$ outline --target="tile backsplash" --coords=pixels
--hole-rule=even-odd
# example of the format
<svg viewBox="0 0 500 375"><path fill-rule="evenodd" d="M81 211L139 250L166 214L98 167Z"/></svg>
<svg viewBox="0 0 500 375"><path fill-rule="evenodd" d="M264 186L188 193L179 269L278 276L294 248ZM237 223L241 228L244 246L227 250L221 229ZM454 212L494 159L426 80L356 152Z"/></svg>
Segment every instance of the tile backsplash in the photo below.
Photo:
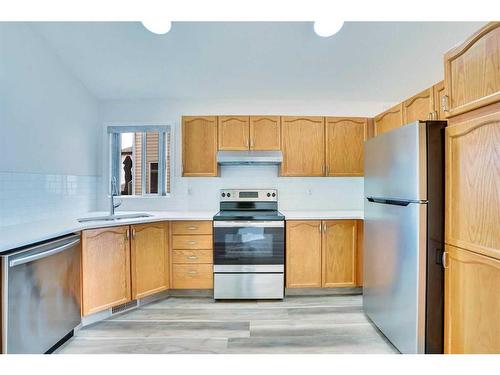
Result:
<svg viewBox="0 0 500 375"><path fill-rule="evenodd" d="M53 218L79 215L96 209L97 204L96 193L100 177L94 176L59 175L47 174L0 172L0 226L12 225Z"/></svg>

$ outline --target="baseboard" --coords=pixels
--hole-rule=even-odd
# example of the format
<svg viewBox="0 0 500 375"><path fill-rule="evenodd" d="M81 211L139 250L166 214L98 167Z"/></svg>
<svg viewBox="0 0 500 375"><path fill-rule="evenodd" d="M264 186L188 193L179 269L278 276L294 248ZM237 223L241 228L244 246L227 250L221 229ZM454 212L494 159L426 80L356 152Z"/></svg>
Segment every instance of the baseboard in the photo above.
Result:
<svg viewBox="0 0 500 375"><path fill-rule="evenodd" d="M357 287L347 288L344 287L340 288L285 288L285 296L312 296L335 295L358 295L362 294L362 287Z"/></svg>

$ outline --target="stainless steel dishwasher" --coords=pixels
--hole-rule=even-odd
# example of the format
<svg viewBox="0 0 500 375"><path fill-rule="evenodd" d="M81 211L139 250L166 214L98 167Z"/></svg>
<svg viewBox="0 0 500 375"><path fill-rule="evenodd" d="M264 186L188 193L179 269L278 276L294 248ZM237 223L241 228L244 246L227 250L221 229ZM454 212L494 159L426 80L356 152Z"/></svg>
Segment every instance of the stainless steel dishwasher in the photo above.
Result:
<svg viewBox="0 0 500 375"><path fill-rule="evenodd" d="M2 353L47 353L63 340L71 336L75 327L81 323L80 306L80 265L81 253L80 236L73 234L33 246L17 249L0 256L2 281L1 293L2 319Z"/></svg>

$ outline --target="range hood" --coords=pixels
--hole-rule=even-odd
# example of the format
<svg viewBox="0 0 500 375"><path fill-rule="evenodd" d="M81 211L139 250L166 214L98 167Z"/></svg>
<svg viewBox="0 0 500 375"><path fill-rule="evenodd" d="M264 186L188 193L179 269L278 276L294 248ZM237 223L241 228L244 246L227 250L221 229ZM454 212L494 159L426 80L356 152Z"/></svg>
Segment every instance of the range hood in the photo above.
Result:
<svg viewBox="0 0 500 375"><path fill-rule="evenodd" d="M217 151L217 163L221 165L278 165L282 163L283 157L281 151Z"/></svg>

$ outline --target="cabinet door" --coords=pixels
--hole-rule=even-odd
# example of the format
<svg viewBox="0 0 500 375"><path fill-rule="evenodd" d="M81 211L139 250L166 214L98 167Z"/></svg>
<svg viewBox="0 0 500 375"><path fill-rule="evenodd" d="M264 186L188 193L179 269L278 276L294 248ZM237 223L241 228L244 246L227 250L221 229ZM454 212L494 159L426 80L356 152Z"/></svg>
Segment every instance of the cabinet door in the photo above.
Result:
<svg viewBox="0 0 500 375"><path fill-rule="evenodd" d="M218 150L248 150L250 146L249 141L249 116L219 116L218 121Z"/></svg>
<svg viewBox="0 0 500 375"><path fill-rule="evenodd" d="M446 129L446 163L445 167L446 175L446 204L445 237L446 243L462 248L500 259L500 145L500 108L495 104L492 109L478 117L463 118L459 120L454 119Z"/></svg>
<svg viewBox="0 0 500 375"><path fill-rule="evenodd" d="M131 226L132 239L131 244L132 298L136 299L168 289L169 285L168 238L168 223L164 222L140 224Z"/></svg>
<svg viewBox="0 0 500 375"><path fill-rule="evenodd" d="M444 347L445 353L500 353L500 260L484 256L451 246L446 246L445 295L445 334Z"/></svg>
<svg viewBox="0 0 500 375"><path fill-rule="evenodd" d="M192 116L183 116L182 121L182 146L183 176L217 176L218 172L216 159L217 145L217 116L200 117Z"/></svg>
<svg viewBox="0 0 500 375"><path fill-rule="evenodd" d="M367 137L367 130L368 122L366 118L349 118L327 117L326 122L326 176L363 176L364 172L364 142Z"/></svg>
<svg viewBox="0 0 500 375"><path fill-rule="evenodd" d="M282 117L282 141L283 161L281 167L281 176L323 176L325 173L325 160L324 117Z"/></svg>
<svg viewBox="0 0 500 375"><path fill-rule="evenodd" d="M403 125L403 121L402 104L399 104L380 114L374 118L374 134L375 136L379 135L383 133L399 127Z"/></svg>
<svg viewBox="0 0 500 375"><path fill-rule="evenodd" d="M492 22L483 27L460 45L447 52L444 57L445 71L445 83L447 94L448 109L447 116L450 117L500 101L500 22Z"/></svg>
<svg viewBox="0 0 500 375"><path fill-rule="evenodd" d="M91 230L82 231L82 308L84 316L127 302L131 300L130 257L129 236L130 232L128 226Z"/></svg>
<svg viewBox="0 0 500 375"><path fill-rule="evenodd" d="M428 120L432 118L434 111L434 99L433 88L431 87L408 99L403 102L403 124L407 124L415 121L422 120Z"/></svg>
<svg viewBox="0 0 500 375"><path fill-rule="evenodd" d="M321 221L286 221L286 286L289 288L298 288L321 287Z"/></svg>
<svg viewBox="0 0 500 375"><path fill-rule="evenodd" d="M352 287L356 286L357 236L357 224L356 220L329 220L323 222L322 261L322 287Z"/></svg>
<svg viewBox="0 0 500 375"><path fill-rule="evenodd" d="M445 95L445 88L444 81L442 81L433 86L434 98L434 115L433 119L436 120L445 120L446 118L446 114L444 111L443 102L443 98Z"/></svg>
<svg viewBox="0 0 500 375"><path fill-rule="evenodd" d="M270 150L280 150L281 121L279 116L250 116L250 150L261 150L265 151Z"/></svg>

